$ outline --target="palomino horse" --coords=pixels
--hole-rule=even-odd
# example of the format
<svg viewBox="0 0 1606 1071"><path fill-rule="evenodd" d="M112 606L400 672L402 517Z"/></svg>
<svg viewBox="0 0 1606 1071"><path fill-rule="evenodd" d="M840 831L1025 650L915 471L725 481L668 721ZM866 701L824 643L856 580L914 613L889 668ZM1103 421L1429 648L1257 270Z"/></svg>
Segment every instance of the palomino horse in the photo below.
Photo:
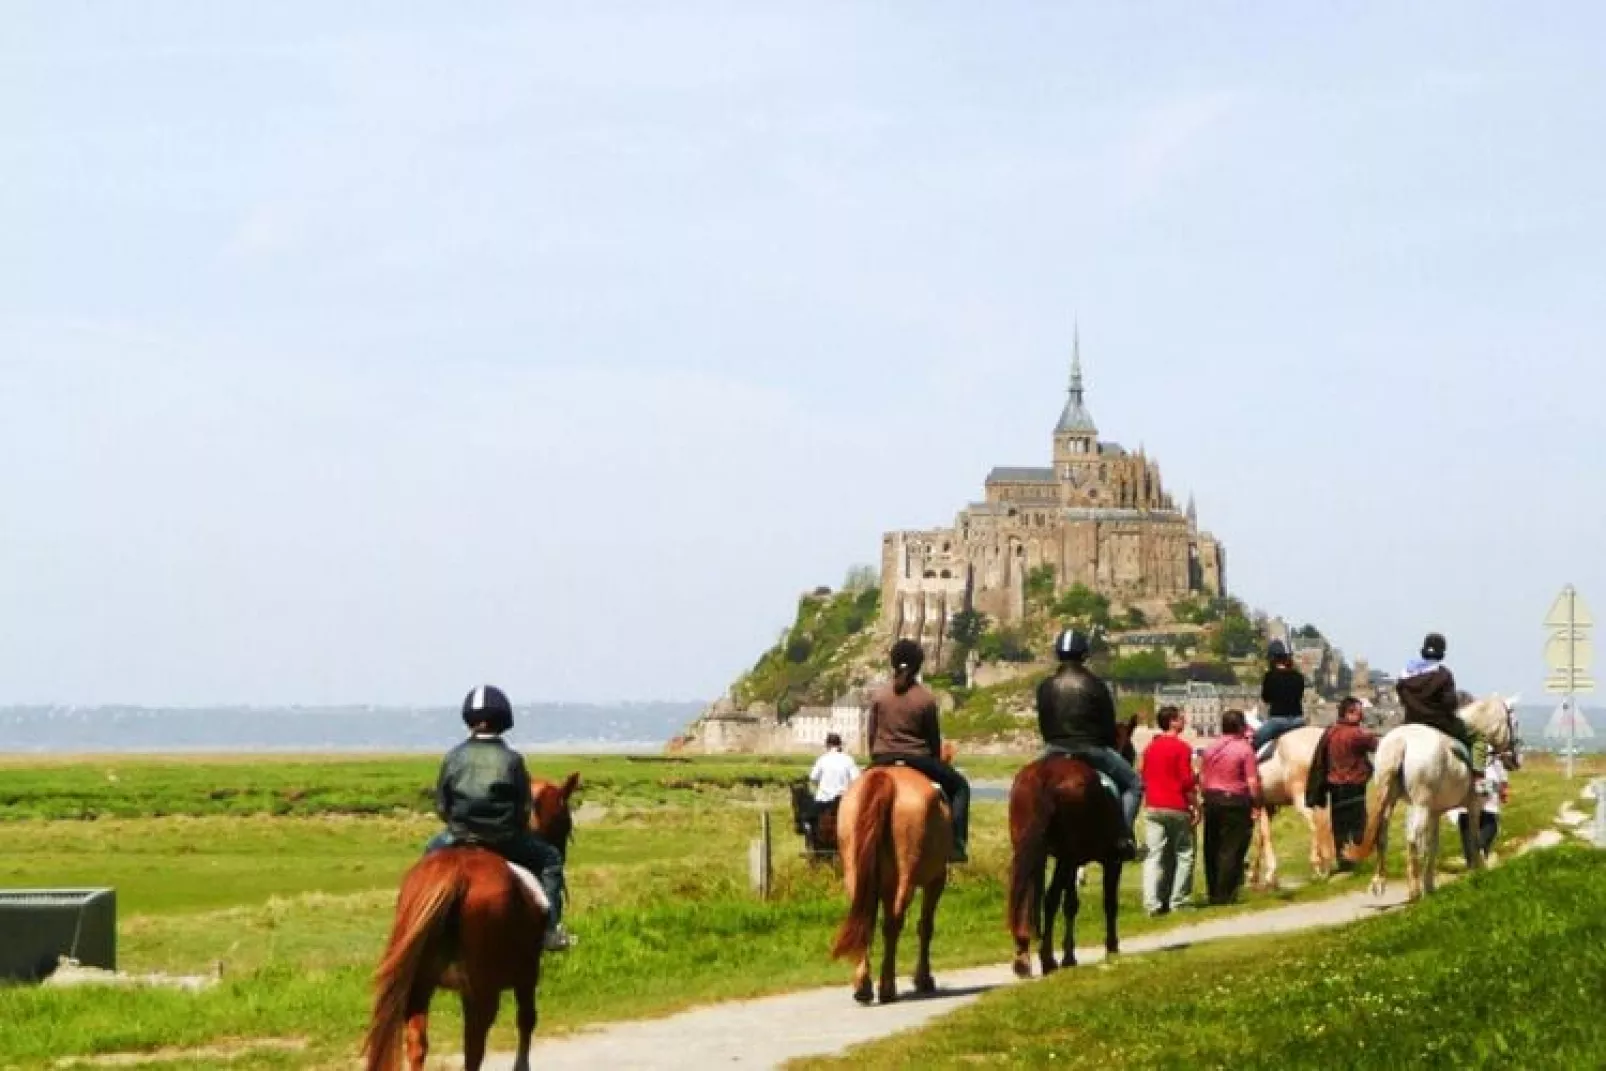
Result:
<svg viewBox="0 0 1606 1071"><path fill-rule="evenodd" d="M1277 861L1271 834L1271 816L1276 807L1293 806L1302 815L1311 831L1310 866L1313 876L1324 877L1332 872L1336 856L1329 808L1307 808L1305 801L1307 779L1316 749L1325 729L1309 725L1283 734L1276 740L1272 755L1258 766L1265 806L1257 812L1255 837L1257 849L1250 876L1252 887L1277 888Z"/></svg>
<svg viewBox="0 0 1606 1071"><path fill-rule="evenodd" d="M878 905L882 912L883 955L877 995L883 1004L896 1001L896 948L916 888L922 890L921 914L918 924L919 950L914 979L916 993L929 994L937 989L930 967L930 949L936 910L947 881L947 868L954 841L949 805L926 775L905 766L874 766L857 778L841 798L837 824L845 887L851 900L849 912L835 938L833 958L856 956L853 998L864 1005L872 1000L869 953ZM951 761L951 747L944 745L944 760Z"/></svg>
<svg viewBox="0 0 1606 1071"><path fill-rule="evenodd" d="M1470 769L1454 752L1449 737L1428 725L1403 724L1390 731L1380 741L1376 756L1373 779L1379 798L1369 819L1362 843L1346 849L1346 858L1359 863L1377 850L1376 871L1370 887L1374 895L1382 895L1386 887L1386 856L1388 824L1395 804L1404 797L1410 804L1405 823L1408 898L1413 901L1435 890L1440 815L1454 807L1466 808L1470 829L1477 830L1483 800L1474 790ZM1515 732L1512 709L1516 701L1494 694L1466 705L1457 713L1466 724L1483 735L1494 751L1514 753ZM1471 849L1474 866L1481 867L1484 861L1474 839Z"/></svg>
<svg viewBox="0 0 1606 1071"><path fill-rule="evenodd" d="M528 1071L530 1041L537 1022L536 992L548 912L531 897L500 855L482 847L456 846L433 852L416 863L404 877L389 945L376 975L375 1008L364 1046L368 1071L391 1071L398 1065L402 1026L410 1071L423 1071L428 1050L428 1009L436 987L458 990L464 1012L464 1068L477 1071L485 1054L486 1038L497 1013L502 990L513 989L517 1004L518 1048L515 1071ZM532 780L532 828L560 850L566 850L573 829L569 803L581 780L574 772L560 785L544 780Z"/></svg>
<svg viewBox="0 0 1606 1071"><path fill-rule="evenodd" d="M1107 953L1118 953L1117 921L1122 863L1117 848L1125 826L1117 796L1104 789L1093 766L1073 755L1051 753L1020 769L1011 786L1009 813L1013 855L1007 919L1015 942L1014 972L1021 977L1030 977L1029 945L1034 933L1042 933L1038 959L1045 975L1057 969L1052 949L1054 920L1063 899L1065 916L1064 966L1075 966L1074 923L1080 905L1075 877L1080 867L1097 861L1102 867ZM1130 741L1138 718L1117 726L1117 750L1131 763L1135 755ZM1053 878L1044 889L1048 857L1056 858Z"/></svg>

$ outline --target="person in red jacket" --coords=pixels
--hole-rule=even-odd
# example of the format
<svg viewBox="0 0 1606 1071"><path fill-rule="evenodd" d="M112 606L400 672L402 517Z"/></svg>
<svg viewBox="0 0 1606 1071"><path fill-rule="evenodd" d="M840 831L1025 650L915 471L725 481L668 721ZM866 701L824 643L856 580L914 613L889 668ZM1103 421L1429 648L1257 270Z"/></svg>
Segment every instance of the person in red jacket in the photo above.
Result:
<svg viewBox="0 0 1606 1071"><path fill-rule="evenodd" d="M1144 791L1147 854L1143 869L1143 892L1145 908L1151 916L1163 915L1174 909L1192 906L1192 888L1195 853L1194 827L1200 819L1191 747L1180 737L1187 724L1183 713L1173 705L1160 708L1156 721L1162 733L1151 741L1143 756L1142 776Z"/></svg>

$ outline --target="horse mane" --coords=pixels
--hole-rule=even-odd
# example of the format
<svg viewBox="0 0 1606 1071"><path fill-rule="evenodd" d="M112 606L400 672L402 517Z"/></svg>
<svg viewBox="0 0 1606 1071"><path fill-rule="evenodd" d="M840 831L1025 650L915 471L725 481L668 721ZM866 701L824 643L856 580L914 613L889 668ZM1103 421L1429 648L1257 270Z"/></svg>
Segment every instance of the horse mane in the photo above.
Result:
<svg viewBox="0 0 1606 1071"><path fill-rule="evenodd" d="M1481 732L1498 748L1508 747L1511 742L1512 729L1507 701L1504 696L1497 692L1463 705L1457 712L1463 722Z"/></svg>

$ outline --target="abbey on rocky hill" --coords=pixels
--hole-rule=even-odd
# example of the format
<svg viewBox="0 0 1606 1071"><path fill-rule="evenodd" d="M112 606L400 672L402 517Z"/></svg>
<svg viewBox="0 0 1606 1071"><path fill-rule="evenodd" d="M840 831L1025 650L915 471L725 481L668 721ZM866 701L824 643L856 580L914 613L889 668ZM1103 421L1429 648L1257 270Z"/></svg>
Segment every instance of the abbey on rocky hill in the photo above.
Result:
<svg viewBox="0 0 1606 1071"><path fill-rule="evenodd" d="M985 501L962 508L952 528L889 532L882 538L882 622L896 637L918 637L931 653L943 647L947 622L962 609L975 609L1007 624L1024 616L1026 575L1039 566L1052 564L1058 592L1080 584L1125 604L1152 608L1163 616L1169 601L1192 594L1225 595L1225 551L1210 533L1199 529L1193 501L1181 512L1163 487L1158 465L1139 450L1135 455L1114 442L1102 442L1086 405L1078 339L1074 341L1069 396L1053 433L1052 467L997 467L985 479Z"/></svg>

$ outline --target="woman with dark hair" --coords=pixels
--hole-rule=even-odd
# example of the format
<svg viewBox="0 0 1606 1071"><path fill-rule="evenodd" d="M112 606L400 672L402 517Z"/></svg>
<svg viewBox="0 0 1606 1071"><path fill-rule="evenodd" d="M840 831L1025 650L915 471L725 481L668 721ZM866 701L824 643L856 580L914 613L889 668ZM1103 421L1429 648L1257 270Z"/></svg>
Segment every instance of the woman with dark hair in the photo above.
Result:
<svg viewBox="0 0 1606 1071"><path fill-rule="evenodd" d="M1267 706L1267 715L1254 737L1253 746L1256 754L1267 744L1287 732L1305 725L1303 706L1303 696L1306 686L1305 678L1295 666L1287 647L1281 640L1273 640L1268 649L1269 668L1262 678L1261 699Z"/></svg>
<svg viewBox="0 0 1606 1071"><path fill-rule="evenodd" d="M902 764L917 770L941 786L951 803L954 832L953 862L968 861L968 810L970 786L964 777L941 760L941 738L936 698L918 679L925 654L914 640L900 639L891 648L892 682L877 690L870 705L867 736L873 766Z"/></svg>
<svg viewBox="0 0 1606 1071"><path fill-rule="evenodd" d="M1245 718L1240 710L1227 710L1221 718L1221 737L1204 752L1200 777L1204 800L1204 868L1209 902L1223 904L1232 902L1243 880L1244 866L1253 826L1252 811L1261 802L1261 788L1254 750L1245 738Z"/></svg>

